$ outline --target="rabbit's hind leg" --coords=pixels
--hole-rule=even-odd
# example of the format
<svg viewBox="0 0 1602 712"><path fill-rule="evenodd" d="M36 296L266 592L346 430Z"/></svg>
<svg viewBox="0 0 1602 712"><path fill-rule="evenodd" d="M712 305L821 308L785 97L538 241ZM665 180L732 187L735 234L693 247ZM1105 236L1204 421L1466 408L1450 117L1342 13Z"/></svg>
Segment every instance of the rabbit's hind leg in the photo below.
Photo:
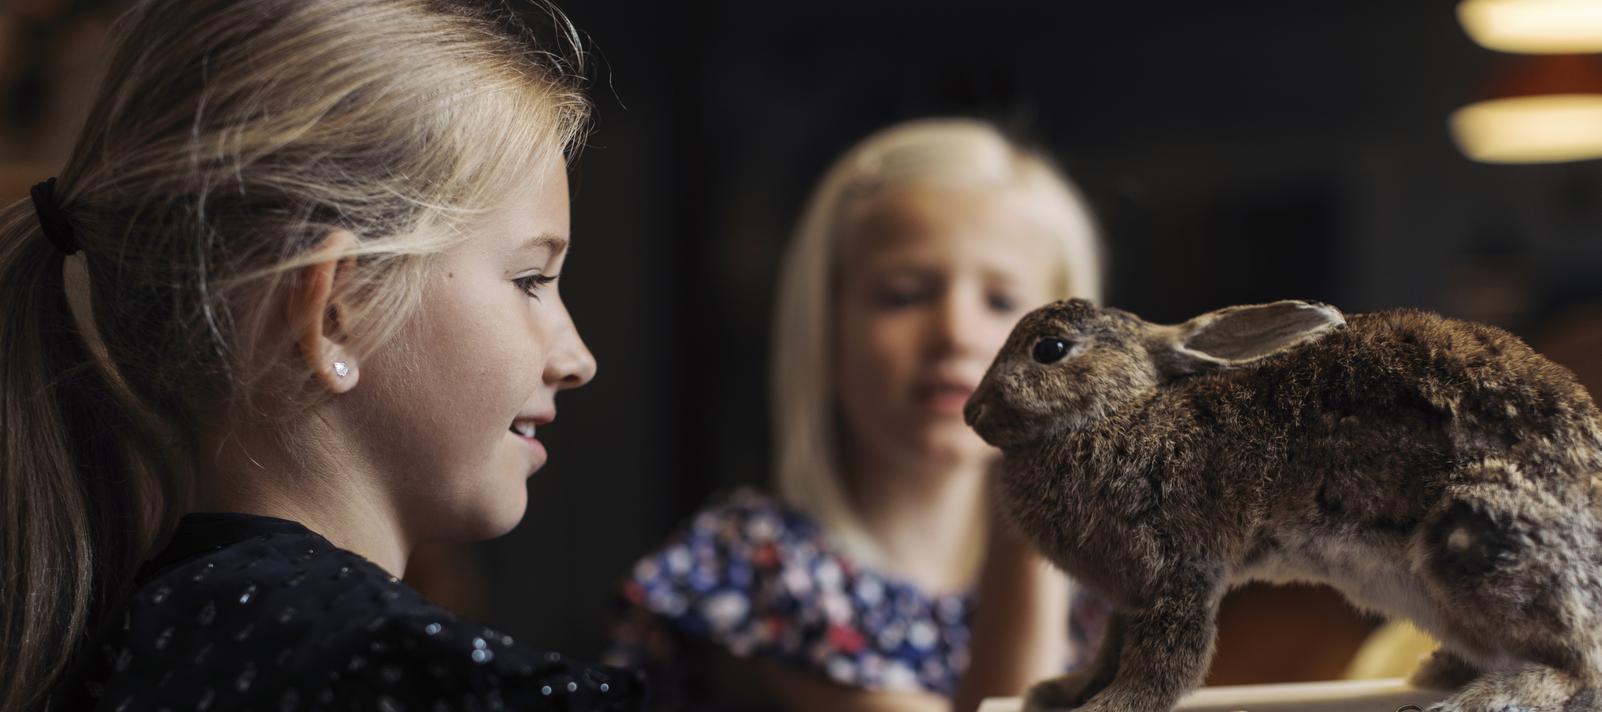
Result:
<svg viewBox="0 0 1602 712"><path fill-rule="evenodd" d="M1512 670L1486 673L1448 699L1429 708L1429 712L1596 712L1602 708L1602 699L1598 689L1569 674L1551 667L1534 664L1527 664Z"/></svg>
<svg viewBox="0 0 1602 712"><path fill-rule="evenodd" d="M1456 652L1487 669L1502 669L1514 660L1542 662L1580 674L1595 667L1602 655L1602 519L1577 493L1555 492L1522 476L1510 466L1503 478L1453 487L1417 532L1412 558L1440 620L1433 622L1434 632Z"/></svg>
<svg viewBox="0 0 1602 712"><path fill-rule="evenodd" d="M1602 712L1602 550L1602 524L1587 492L1567 491L1524 477L1515 466L1501 465L1501 477L1487 477L1494 468L1488 462L1468 483L1454 487L1419 532L1416 562L1440 614L1438 633L1465 659L1488 670L1439 707L1444 712Z"/></svg>

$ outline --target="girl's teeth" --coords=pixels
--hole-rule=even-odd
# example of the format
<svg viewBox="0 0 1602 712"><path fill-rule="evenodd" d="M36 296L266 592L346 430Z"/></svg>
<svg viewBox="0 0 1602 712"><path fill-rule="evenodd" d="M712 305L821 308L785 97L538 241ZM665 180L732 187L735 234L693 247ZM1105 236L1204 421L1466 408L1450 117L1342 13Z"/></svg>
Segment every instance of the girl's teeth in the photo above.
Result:
<svg viewBox="0 0 1602 712"><path fill-rule="evenodd" d="M536 436L536 426L532 424L519 424L514 427L517 433L524 437L533 438Z"/></svg>

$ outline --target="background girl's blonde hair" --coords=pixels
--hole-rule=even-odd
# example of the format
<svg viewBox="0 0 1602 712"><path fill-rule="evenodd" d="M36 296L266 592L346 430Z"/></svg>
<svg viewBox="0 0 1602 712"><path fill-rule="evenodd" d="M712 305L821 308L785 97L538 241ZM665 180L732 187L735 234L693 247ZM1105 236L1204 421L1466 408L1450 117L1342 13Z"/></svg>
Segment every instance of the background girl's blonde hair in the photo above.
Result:
<svg viewBox="0 0 1602 712"><path fill-rule="evenodd" d="M76 316L67 296L63 256L43 235L28 199L0 210L0 450L0 712L37 708L85 649L94 629L129 590L134 570L187 507L200 425L242 405L264 416L271 408L250 398L266 382L306 403L317 393L303 364L295 365L288 333L270 320L296 268L320 260L350 258L356 267L339 288L340 325L358 356L380 346L413 313L431 256L461 238L460 226L539 174L535 169L577 145L589 110L578 82L581 55L565 17L547 7L565 49L561 55L534 43L530 26L498 4L412 0L146 0L122 20L107 73L55 193L82 248L88 307ZM311 253L323 236L340 228L356 233L355 247L343 255Z"/></svg>
<svg viewBox="0 0 1602 712"><path fill-rule="evenodd" d="M887 188L925 185L1014 190L1031 197L1037 219L1059 243L1061 249L1051 257L1057 269L1056 298L1082 297L1100 301L1102 262L1097 226L1079 191L1043 154L1020 147L987 122L968 119L927 119L900 124L873 134L850 149L829 168L810 198L782 266L774 325L771 384L778 493L786 502L816 517L834 540L859 561L872 562L879 556L848 501L840 467L838 432L840 425L834 395L834 300L841 257L853 206Z"/></svg>

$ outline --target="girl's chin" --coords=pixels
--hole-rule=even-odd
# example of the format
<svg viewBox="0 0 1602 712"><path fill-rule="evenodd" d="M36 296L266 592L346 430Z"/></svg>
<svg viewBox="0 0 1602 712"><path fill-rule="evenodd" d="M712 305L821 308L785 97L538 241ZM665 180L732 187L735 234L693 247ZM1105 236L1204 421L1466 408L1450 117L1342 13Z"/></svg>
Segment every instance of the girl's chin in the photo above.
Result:
<svg viewBox="0 0 1602 712"><path fill-rule="evenodd" d="M997 451L982 440L971 430L964 426L959 429L955 428L941 428L924 438L921 446L922 457L932 465L945 466L957 465L969 462L981 463L995 457Z"/></svg>
<svg viewBox="0 0 1602 712"><path fill-rule="evenodd" d="M859 448L870 448L873 452L873 459L913 466L944 469L969 463L983 465L997 456L999 451L985 443L974 431L961 422L953 423L932 422L909 427L905 420L897 427L878 430L869 435L848 436L846 440Z"/></svg>
<svg viewBox="0 0 1602 712"><path fill-rule="evenodd" d="M507 511L498 512L481 520L477 529L477 535L473 538L478 541L484 541L498 538L509 533L521 522L524 512L520 506L515 513Z"/></svg>
<svg viewBox="0 0 1602 712"><path fill-rule="evenodd" d="M502 487L493 499L487 499L479 503L472 525L472 539L480 541L498 538L510 532L521 522L526 513L528 498L526 487Z"/></svg>

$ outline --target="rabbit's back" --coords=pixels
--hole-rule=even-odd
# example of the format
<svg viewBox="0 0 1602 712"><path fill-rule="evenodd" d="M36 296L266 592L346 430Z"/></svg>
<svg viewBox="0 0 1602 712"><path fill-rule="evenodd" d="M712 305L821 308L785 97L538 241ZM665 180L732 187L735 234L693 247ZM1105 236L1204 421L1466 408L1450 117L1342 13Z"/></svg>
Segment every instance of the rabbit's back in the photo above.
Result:
<svg viewBox="0 0 1602 712"><path fill-rule="evenodd" d="M1476 466L1489 460L1510 464L1521 475L1559 487L1590 480L1602 467L1602 420L1593 401L1568 370L1542 357L1517 338L1500 329L1416 311L1391 311L1349 316L1348 323L1314 343L1267 360L1258 368L1232 373L1206 389L1217 390L1212 402L1235 402L1232 441L1244 440L1250 447L1220 447L1220 459L1272 458L1278 486L1264 494L1287 504L1286 516L1344 522L1370 529L1409 530L1429 511L1446 487L1484 474L1510 471Z"/></svg>
<svg viewBox="0 0 1602 712"><path fill-rule="evenodd" d="M1374 414L1384 421L1387 414L1402 421L1418 421L1441 434L1424 438L1422 445L1447 448L1456 461L1469 462L1496 456L1535 470L1579 473L1602 469L1602 419L1592 398L1569 370L1543 357L1513 335L1496 327L1451 319L1424 312L1402 310L1354 316L1327 355L1311 348L1309 356L1335 360L1328 368L1336 380L1325 405L1326 415L1365 401L1386 409Z"/></svg>

